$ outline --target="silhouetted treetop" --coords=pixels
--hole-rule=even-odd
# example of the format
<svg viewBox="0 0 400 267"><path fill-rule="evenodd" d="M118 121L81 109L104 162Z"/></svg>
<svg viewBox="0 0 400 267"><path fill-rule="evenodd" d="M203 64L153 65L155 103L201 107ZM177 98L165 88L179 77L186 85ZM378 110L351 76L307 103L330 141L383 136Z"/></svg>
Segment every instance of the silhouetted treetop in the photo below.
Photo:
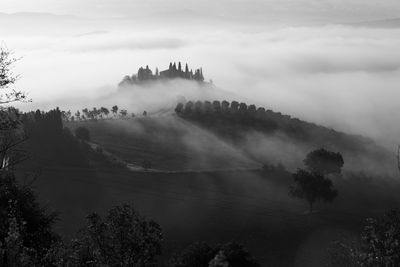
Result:
<svg viewBox="0 0 400 267"><path fill-rule="evenodd" d="M295 186L290 187L290 195L298 198L305 199L309 203L310 207L310 212L312 211L314 203L322 200L326 202L331 202L337 195L337 191L333 189L333 185L331 180L326 178L320 174L313 172L309 172L305 170L300 169L295 173L293 175Z"/></svg>
<svg viewBox="0 0 400 267"><path fill-rule="evenodd" d="M178 67L175 61L174 63L170 62L168 69L161 71L160 72L156 66L154 74L147 64L146 68L140 67L136 74L131 75L133 76L126 75L123 79L119 84L119 86L123 86L141 83L146 81L159 80L172 79L179 78L189 80L193 80L199 82L203 82L204 80L203 72L202 68L197 69L193 72L191 69L189 72L189 68L187 62L183 70L181 62L178 62Z"/></svg>
<svg viewBox="0 0 400 267"><path fill-rule="evenodd" d="M316 172L324 175L333 173L337 174L341 174L341 169L344 164L343 156L339 153L332 152L322 148L317 150L316 150L309 153L304 160L304 163L310 171Z"/></svg>

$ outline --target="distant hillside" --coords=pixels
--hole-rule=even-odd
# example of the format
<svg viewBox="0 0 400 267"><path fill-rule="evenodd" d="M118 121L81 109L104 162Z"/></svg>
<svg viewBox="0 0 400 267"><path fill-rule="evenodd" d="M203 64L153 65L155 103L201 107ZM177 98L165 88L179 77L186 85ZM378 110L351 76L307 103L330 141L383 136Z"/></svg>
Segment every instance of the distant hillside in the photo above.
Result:
<svg viewBox="0 0 400 267"><path fill-rule="evenodd" d="M106 151L124 160L133 167L141 168L144 161L149 161L151 164L151 169L158 171L175 171L229 169L252 169L261 168L261 164L250 159L238 149L225 142L211 133L191 123L171 115L149 117L139 117L122 120L118 119L114 119L93 121L83 121L76 123L68 123L67 125L73 132L75 128L81 126L86 127L90 132L93 141L101 146Z"/></svg>
<svg viewBox="0 0 400 267"><path fill-rule="evenodd" d="M281 147L269 144L265 145L266 148L273 148L277 151L269 151L282 158L290 158L292 155L284 155L284 153L290 153L290 149L282 153L290 145L297 148L292 151L305 151L322 147L345 154L348 158L347 165L351 169L367 170L372 167L380 171L386 168L385 172L395 167L392 154L382 147L378 146L372 139L358 135L351 135L340 132L318 125L311 123L260 107L258 108L254 105L249 105L235 101L230 102L224 101L203 102L199 101L194 102L190 101L184 104L179 102L175 110L178 116L209 130L221 137L241 147L250 154L255 155L254 151L269 139L273 140L281 144ZM299 146L303 148L299 150Z"/></svg>
<svg viewBox="0 0 400 267"><path fill-rule="evenodd" d="M112 154L132 165L141 168L143 161L150 161L153 169L160 171L166 171L234 169L250 169L259 168L264 164L277 165L281 163L288 169L293 170L302 166L304 157L309 152L318 148L323 148L342 153L345 160L345 170L368 172L381 175L392 174L396 171L395 155L376 144L373 140L363 136L346 134L276 112L234 101L194 102L190 101L185 104L179 103L175 110L177 116L168 112L161 116L157 113L143 117L128 117L121 119L112 118L95 120L84 120L66 124L72 131L79 126L87 127L91 134L92 140Z"/></svg>

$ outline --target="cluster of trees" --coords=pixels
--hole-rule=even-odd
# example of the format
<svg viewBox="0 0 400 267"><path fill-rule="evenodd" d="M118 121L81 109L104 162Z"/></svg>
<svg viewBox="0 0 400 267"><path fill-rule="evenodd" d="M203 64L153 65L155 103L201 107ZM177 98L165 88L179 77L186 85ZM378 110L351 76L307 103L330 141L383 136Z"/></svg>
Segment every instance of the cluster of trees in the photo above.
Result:
<svg viewBox="0 0 400 267"><path fill-rule="evenodd" d="M58 109L47 112L36 111L22 114L15 108L1 106L16 101L23 101L27 98L22 92L10 89L15 80L10 71L10 66L13 62L8 51L0 50L0 222L0 266L10 267L57 266L157 266L161 252L163 237L161 228L156 222L143 218L129 205L114 206L104 217L94 213L87 216L87 222L70 242L66 242L52 229L57 215L40 205L36 196L28 185L22 185L17 182L14 169L20 145L34 140L33 144L38 144L37 150L41 156L48 155L48 151L55 147L53 158L59 158L72 146L79 143L62 124L63 113ZM381 217L368 219L360 238L362 243L357 246L337 241L331 249L331 266L399 266L400 258L400 211L392 210ZM293 174L295 186L291 187L291 195L308 200L311 212L313 203L320 200L332 201L338 193L333 188L330 178L341 173L344 162L341 154L319 149L308 154L304 161L306 167ZM169 259L168 265L172 267L206 266L211 267L255 267L259 265L244 247L236 243L230 243L213 246L203 243L196 243ZM237 107L228 103L229 112L253 112L254 108ZM78 129L76 135L83 140L90 140L89 133ZM227 107L225 103L219 105L221 109L213 108L214 113L222 112ZM210 104L206 103L199 110L203 113L208 113ZM183 115L187 109L182 105L177 107L177 113ZM66 144L66 147L56 147L57 143ZM192 105L187 110L193 112Z"/></svg>
<svg viewBox="0 0 400 267"><path fill-rule="evenodd" d="M160 225L154 221L146 219L138 214L132 206L125 204L113 208L103 217L96 213L88 214L86 223L71 241L66 242L52 229L57 215L40 206L32 190L27 186L22 186L18 184L13 173L2 170L0 174L0 266L11 267L60 266L136 266L144 267L151 266L159 266L159 257L162 251L163 234ZM204 243L197 243L176 254L169 260L167 265L171 267L184 267L201 266L218 267L222 266L243 267L256 267L260 266L242 245L235 243L228 243L223 245L211 246Z"/></svg>
<svg viewBox="0 0 400 267"><path fill-rule="evenodd" d="M221 101L192 101L177 103L175 110L177 115L187 120L193 121L226 138L231 138L235 140L242 138L243 131L251 131L255 130L269 134L277 132L280 132L291 138L320 147L325 146L327 142L337 150L354 154L362 154L374 161L383 163L390 155L383 149L375 144L371 139L356 135L351 135L339 132L332 129L311 123L277 112L253 105L248 105L243 102L233 101L229 102L225 100Z"/></svg>
<svg viewBox="0 0 400 267"><path fill-rule="evenodd" d="M70 111L61 111L63 121L71 122L75 121L98 120L112 118L118 118L125 119L130 117L132 118L136 116L134 113L129 114L126 109L120 109L116 104L109 109L105 107L96 108L96 107L91 109L85 108L80 111L76 111L74 114ZM147 115L147 111L143 111L143 116Z"/></svg>
<svg viewBox="0 0 400 267"><path fill-rule="evenodd" d="M307 169L298 169L293 175L295 185L290 187L290 196L300 198L306 200L309 204L310 213L312 212L314 203L319 201L330 202L337 196L337 192L333 187L332 181L329 177L333 175L340 175L344 162L341 154L339 153L331 152L324 149L319 149L309 153L304 160L304 163Z"/></svg>
<svg viewBox="0 0 400 267"><path fill-rule="evenodd" d="M20 150L25 151L29 154L29 159L24 165L29 165L35 163L45 162L50 159L53 164L58 164L76 166L88 166L88 162L85 151L83 150L81 145L74 136L69 129L63 126L62 113L57 107L56 109L45 112L38 110L34 112L29 112L21 114L21 127L20 131L24 133L25 140L19 147Z"/></svg>
<svg viewBox="0 0 400 267"><path fill-rule="evenodd" d="M163 78L181 78L190 80L203 81L204 81L204 78L202 68L196 69L195 69L194 73L192 69L190 69L190 71L187 63L186 63L184 71L181 64L181 62L178 62L178 66L174 61L174 63L170 62L168 70L162 71L159 75Z"/></svg>
<svg viewBox="0 0 400 267"><path fill-rule="evenodd" d="M161 228L156 222L143 218L129 205L117 206L110 210L105 218L95 213L87 215L87 223L70 242L64 242L58 234L54 232L53 225L57 217L56 213L51 212L40 206L32 190L27 186L22 186L18 184L13 173L2 169L0 173L0 266L11 267L54 266L156 266L157 256L161 254L161 243L163 239Z"/></svg>
<svg viewBox="0 0 400 267"><path fill-rule="evenodd" d="M157 67L153 75L153 71L152 71L147 64L146 68L140 67L137 73L132 75L133 76L126 75L123 79L119 84L119 86L123 86L135 84L147 81L162 79L171 79L178 78L203 82L204 78L202 68L197 69L196 68L194 72L191 68L190 71L187 62L184 69L183 68L181 62L178 62L178 66L175 62L173 63L171 62L168 69L160 72Z"/></svg>
<svg viewBox="0 0 400 267"><path fill-rule="evenodd" d="M175 109L176 114L186 119L192 120L203 124L206 126L216 126L218 130L218 125L226 127L233 126L233 127L242 129L245 127L255 127L261 131L270 132L277 130L282 130L291 135L303 137L305 133L302 126L303 122L295 118L268 110L262 107L257 107L254 105L248 105L243 102L234 101L230 102L226 101L219 101L189 101L185 103L178 103Z"/></svg>
<svg viewBox="0 0 400 267"><path fill-rule="evenodd" d="M40 205L32 189L27 185L20 185L17 181L14 168L10 168L10 163L3 165L4 159L12 158L11 149L25 141L25 132L39 144L41 155L46 154L48 149L53 146L66 136L78 143L71 133L62 127L62 112L58 109L47 112L36 111L23 114L12 108L4 108L0 106L0 115L6 119L0 121L0 141L2 160L0 167L0 266L11 267L58 266L157 266L163 239L162 229L156 222L142 218L130 205L122 205L112 208L105 217L93 213L87 216L87 223L70 242L65 242L52 228L57 217L56 213L50 211ZM204 266L254 266L241 264L250 258L248 252L238 245L225 245L219 248L216 255L209 253L210 259ZM3 86L11 84L6 72L1 72L2 65L0 64L0 90L7 89ZM191 258L186 254L178 255L171 261L171 266L183 266L179 264ZM17 93L13 98L11 93L1 99L7 99L7 103L26 98ZM76 134L82 139L89 139L88 132L81 128ZM201 256L202 251L191 253L195 260ZM45 148L38 140L44 140L51 145ZM60 157L65 151L63 147L53 158ZM10 137L15 138L12 142L6 142ZM0 56L0 63L4 60ZM197 266L189 264L184 266Z"/></svg>

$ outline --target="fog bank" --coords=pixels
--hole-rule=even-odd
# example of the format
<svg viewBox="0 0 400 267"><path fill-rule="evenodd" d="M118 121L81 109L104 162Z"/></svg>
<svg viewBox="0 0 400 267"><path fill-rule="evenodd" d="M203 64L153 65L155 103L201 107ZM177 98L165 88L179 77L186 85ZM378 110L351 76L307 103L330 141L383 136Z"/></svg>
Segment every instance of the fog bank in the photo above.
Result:
<svg viewBox="0 0 400 267"><path fill-rule="evenodd" d="M34 102L22 108L43 108L56 105L75 108L82 99L91 106L98 106L97 100L117 92L117 85L124 75L136 73L139 67L148 65L154 72L155 66L164 71L171 61L188 62L191 66L203 68L206 79L212 79L215 85L227 91L238 100L252 103L342 131L370 136L390 147L394 147L400 135L400 128L396 122L400 119L400 113L397 106L400 65L400 57L397 51L400 44L400 29L382 26L378 28L358 27L331 24L315 26L287 26L272 24L243 23L240 27L227 23L210 23L178 24L170 22L160 25L157 21L116 19L106 23L102 20L65 24L63 30L53 31L48 26L46 34L37 34L26 35L16 29L3 35L3 41L22 58L14 71L23 74L18 85L28 91ZM147 99L166 99L169 104L180 89L163 92L159 90L134 90L131 106L123 107L129 110L151 109L143 103L153 103ZM211 93L209 100L222 98ZM121 94L121 102L126 102L126 96ZM186 98L191 98L193 94L188 92Z"/></svg>

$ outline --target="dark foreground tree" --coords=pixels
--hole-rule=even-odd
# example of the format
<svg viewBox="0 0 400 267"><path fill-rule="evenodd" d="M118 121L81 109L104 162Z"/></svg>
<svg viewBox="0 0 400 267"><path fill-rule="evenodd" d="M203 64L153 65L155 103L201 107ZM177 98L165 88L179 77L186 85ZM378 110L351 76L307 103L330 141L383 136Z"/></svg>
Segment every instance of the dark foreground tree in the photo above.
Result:
<svg viewBox="0 0 400 267"><path fill-rule="evenodd" d="M0 47L0 104L7 104L18 101L26 101L26 96L23 91L18 90L13 87L18 78L12 71L13 66L17 59L13 57L12 52L6 48Z"/></svg>
<svg viewBox="0 0 400 267"><path fill-rule="evenodd" d="M29 187L18 185L13 173L2 170L0 173L0 266L47 266L46 258L50 251L58 242L59 238L52 230L52 226L56 218L55 213L49 213L39 205L33 192Z"/></svg>
<svg viewBox="0 0 400 267"><path fill-rule="evenodd" d="M320 173L321 175L336 174L341 174L341 169L344 164L343 156L339 153L333 152L320 148L322 149L315 150L309 153L304 160L304 163L309 171Z"/></svg>
<svg viewBox="0 0 400 267"><path fill-rule="evenodd" d="M17 61L13 56L11 51L0 46L0 170L8 169L12 169L14 165L26 159L26 154L16 147L27 139L26 138L21 128L20 114L17 109L6 105L16 102L23 102L27 100L26 95L21 91L15 88L15 83L19 77L12 72L14 63Z"/></svg>
<svg viewBox="0 0 400 267"><path fill-rule="evenodd" d="M381 217L376 219L367 219L367 223L361 235L362 244L361 249L361 259L365 266L399 266L400 262L400 211L392 210Z"/></svg>
<svg viewBox="0 0 400 267"><path fill-rule="evenodd" d="M80 139L78 140L89 142L90 140L90 133L88 129L84 127L79 127L75 129L75 134L76 138Z"/></svg>
<svg viewBox="0 0 400 267"><path fill-rule="evenodd" d="M109 211L107 216L103 219L98 214L94 213L87 217L87 226L80 231L78 238L74 240L72 257L75 265L80 266L136 266L140 267L151 266L156 266L156 262L157 256L161 254L162 231L159 225L153 221L148 221L138 215L134 209L128 205L122 205L114 208Z"/></svg>
<svg viewBox="0 0 400 267"><path fill-rule="evenodd" d="M333 189L332 181L326 178L320 174L299 169L293 176L295 184L295 186L291 186L289 194L293 197L300 198L306 200L309 204L310 212L312 212L314 203L318 201L331 202L337 195L337 191Z"/></svg>
<svg viewBox="0 0 400 267"><path fill-rule="evenodd" d="M363 232L361 234L360 243L351 243L347 240L335 241L328 250L329 256L328 267L394 267L399 266L400 260L400 212L396 210L391 210L381 217L373 219L371 218L367 219Z"/></svg>
<svg viewBox="0 0 400 267"><path fill-rule="evenodd" d="M234 242L230 242L222 245L211 246L205 243L195 243L184 250L180 253L173 256L169 263L170 267L232 267L257 267L261 266L257 262L243 246Z"/></svg>

